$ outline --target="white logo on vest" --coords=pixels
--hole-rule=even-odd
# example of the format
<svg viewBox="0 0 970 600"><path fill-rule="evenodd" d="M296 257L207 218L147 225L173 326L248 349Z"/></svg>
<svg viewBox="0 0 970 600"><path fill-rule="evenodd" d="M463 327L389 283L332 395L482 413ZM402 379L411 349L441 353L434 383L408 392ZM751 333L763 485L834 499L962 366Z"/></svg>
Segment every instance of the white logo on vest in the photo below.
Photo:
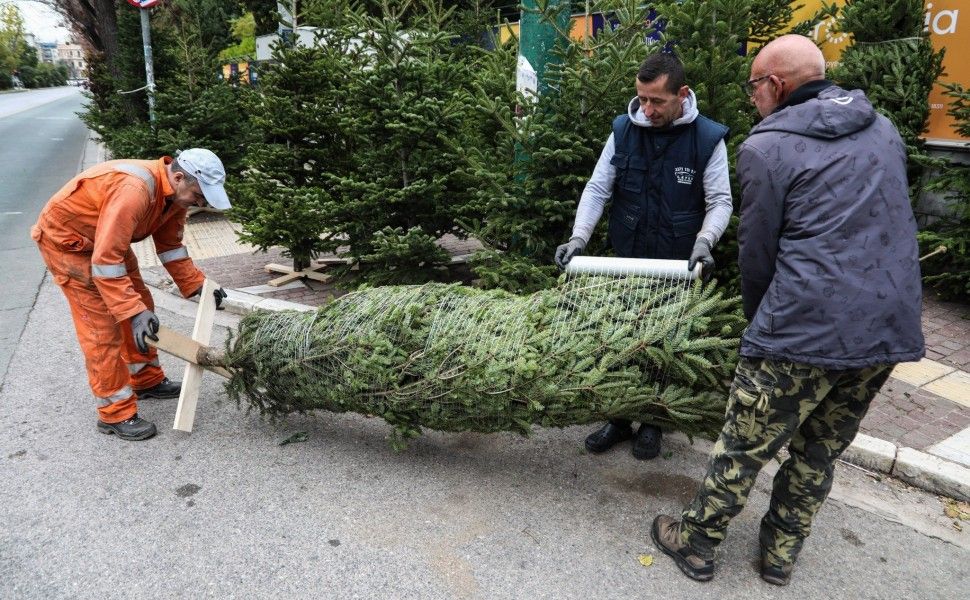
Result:
<svg viewBox="0 0 970 600"><path fill-rule="evenodd" d="M678 184L692 185L696 171L693 169L686 167L677 167L673 170Z"/></svg>

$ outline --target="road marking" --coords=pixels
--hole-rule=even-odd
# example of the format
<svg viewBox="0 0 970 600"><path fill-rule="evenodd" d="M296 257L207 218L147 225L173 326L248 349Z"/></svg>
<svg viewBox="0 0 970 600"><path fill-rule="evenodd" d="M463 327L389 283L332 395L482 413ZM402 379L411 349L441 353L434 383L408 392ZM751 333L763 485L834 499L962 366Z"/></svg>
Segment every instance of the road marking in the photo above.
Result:
<svg viewBox="0 0 970 600"><path fill-rule="evenodd" d="M51 141L64 141L64 138L50 138Z"/></svg>
<svg viewBox="0 0 970 600"><path fill-rule="evenodd" d="M35 120L73 120L72 118L68 117L35 117Z"/></svg>
<svg viewBox="0 0 970 600"><path fill-rule="evenodd" d="M7 211L2 213L4 216L13 215L19 215L24 213L17 211Z"/></svg>

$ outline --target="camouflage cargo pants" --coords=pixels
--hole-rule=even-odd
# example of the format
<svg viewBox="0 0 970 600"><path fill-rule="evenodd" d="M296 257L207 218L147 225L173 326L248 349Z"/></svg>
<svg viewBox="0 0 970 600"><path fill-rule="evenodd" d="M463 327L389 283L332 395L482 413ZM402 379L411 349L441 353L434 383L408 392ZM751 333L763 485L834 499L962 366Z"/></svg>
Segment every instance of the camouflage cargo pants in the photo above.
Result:
<svg viewBox="0 0 970 600"><path fill-rule="evenodd" d="M774 479L770 508L760 524L760 543L769 561L778 566L793 564L811 527L811 521L829 493L833 481L834 461L851 443L872 399L889 376L891 364L851 370L827 370L809 365L782 361L742 358L737 367L729 398L725 424L712 451L708 470L701 489L682 514L681 539L702 556L712 557L715 546L724 539L728 522L742 510L759 471L789 441L789 459L781 466Z"/></svg>

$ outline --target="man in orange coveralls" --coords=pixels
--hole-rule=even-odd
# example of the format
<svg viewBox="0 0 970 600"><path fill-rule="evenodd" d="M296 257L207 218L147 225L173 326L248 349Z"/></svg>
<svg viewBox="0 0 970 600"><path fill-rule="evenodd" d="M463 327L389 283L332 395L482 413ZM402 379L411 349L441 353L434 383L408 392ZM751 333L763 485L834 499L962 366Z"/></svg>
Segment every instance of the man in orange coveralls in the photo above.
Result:
<svg viewBox="0 0 970 600"><path fill-rule="evenodd" d="M67 298L85 360L90 385L98 402L98 430L128 440L145 440L157 434L155 425L137 415L137 399L178 397L182 383L170 381L160 367L156 349L147 345L146 336L156 341L159 324L151 295L143 282L131 244L152 235L158 256L185 298L200 294L205 276L192 262L182 241L188 206L208 204L220 210L231 207L224 187L225 173L221 160L209 150L196 148L179 153L175 159L166 156L156 160L114 160L99 164L77 175L50 199L31 232L54 279ZM215 291L217 307L226 295L221 288Z"/></svg>

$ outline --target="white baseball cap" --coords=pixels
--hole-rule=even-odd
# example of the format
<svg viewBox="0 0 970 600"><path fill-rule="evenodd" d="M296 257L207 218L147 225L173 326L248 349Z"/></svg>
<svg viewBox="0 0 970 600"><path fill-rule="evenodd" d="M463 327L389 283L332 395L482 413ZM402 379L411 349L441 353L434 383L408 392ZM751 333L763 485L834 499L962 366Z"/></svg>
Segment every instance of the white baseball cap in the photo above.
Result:
<svg viewBox="0 0 970 600"><path fill-rule="evenodd" d="M208 204L218 209L223 210L232 208L224 187L226 176L223 164L219 158L212 151L201 148L192 148L181 152L176 155L176 160L183 169L198 180L202 192Z"/></svg>

